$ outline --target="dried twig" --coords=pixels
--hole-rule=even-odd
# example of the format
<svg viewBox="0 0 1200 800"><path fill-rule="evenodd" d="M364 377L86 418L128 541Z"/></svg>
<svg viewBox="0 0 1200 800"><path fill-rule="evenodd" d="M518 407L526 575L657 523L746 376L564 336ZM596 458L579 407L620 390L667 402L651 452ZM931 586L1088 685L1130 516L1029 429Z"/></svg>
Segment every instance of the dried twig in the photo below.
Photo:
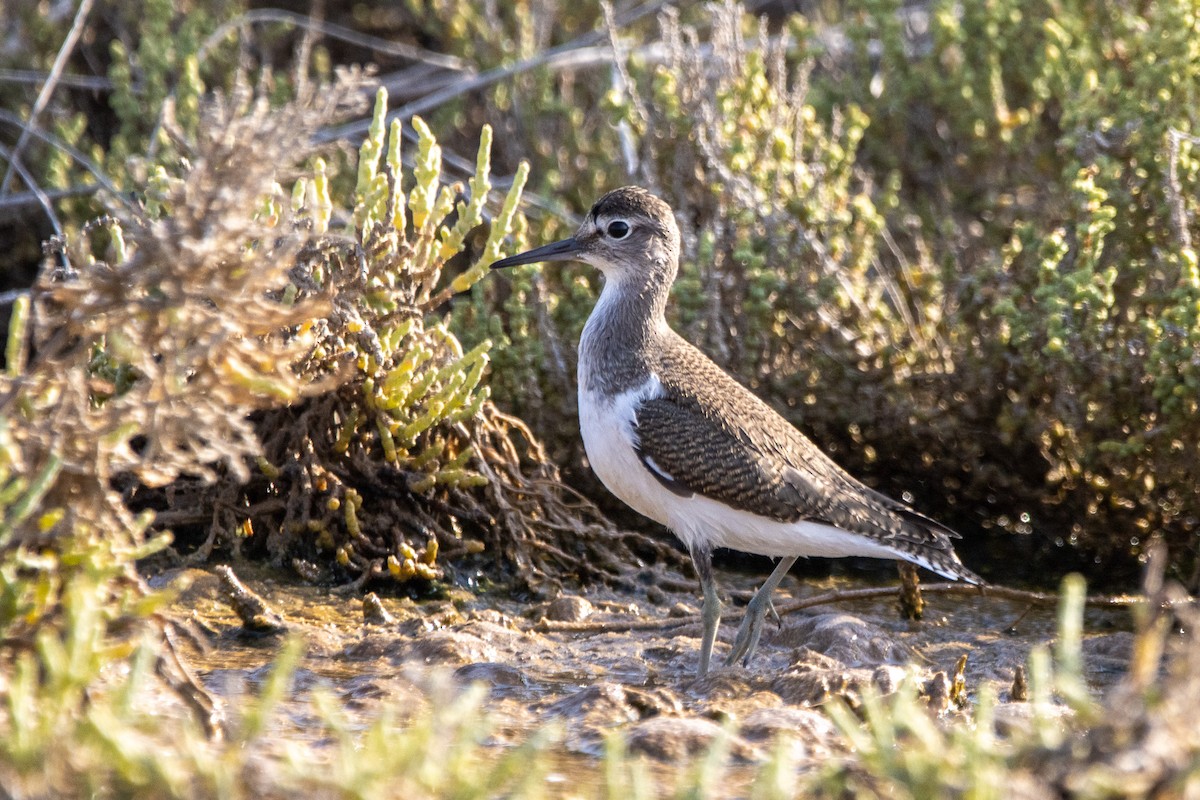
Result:
<svg viewBox="0 0 1200 800"><path fill-rule="evenodd" d="M1171 212L1170 216L1172 227L1181 247L1187 249L1192 248L1192 243L1184 194L1179 176L1178 165L1180 145L1185 141L1195 145L1200 144L1200 137L1193 136L1175 128L1171 128L1167 135L1168 148L1166 193Z"/></svg>
<svg viewBox="0 0 1200 800"><path fill-rule="evenodd" d="M242 622L244 628L256 634L274 634L286 632L288 627L283 618L276 612L257 594L244 585L228 565L219 565L214 569L221 581L221 594Z"/></svg>
<svg viewBox="0 0 1200 800"><path fill-rule="evenodd" d="M900 603L900 611L903 618L909 620L919 620L923 617L925 604L922 594L918 573L916 566L908 562L900 561L897 566L901 578Z"/></svg>
<svg viewBox="0 0 1200 800"><path fill-rule="evenodd" d="M95 163L78 149L56 136L29 125L27 121L7 110L0 108L0 120L20 129L23 136L31 136L63 152L95 178L100 188L107 190L110 202L120 205L131 213L137 209L134 205L115 185Z"/></svg>
<svg viewBox="0 0 1200 800"><path fill-rule="evenodd" d="M10 187L13 174L32 130L36 128L38 118L48 103L56 87L68 59L83 31L94 0L81 0L71 27L58 52L49 74L31 110L26 126L22 128L22 132L9 157L9 167L0 186L0 195L7 193Z"/></svg>

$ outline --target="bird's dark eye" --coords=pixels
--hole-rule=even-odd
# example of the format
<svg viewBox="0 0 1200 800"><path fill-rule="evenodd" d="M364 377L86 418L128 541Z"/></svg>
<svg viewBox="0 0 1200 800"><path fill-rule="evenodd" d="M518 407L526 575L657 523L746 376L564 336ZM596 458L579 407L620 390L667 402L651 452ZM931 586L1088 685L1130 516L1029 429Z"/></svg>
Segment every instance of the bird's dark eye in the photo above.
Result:
<svg viewBox="0 0 1200 800"><path fill-rule="evenodd" d="M630 230L629 224L623 220L617 220L610 223L607 228L607 232L610 237L614 239L623 239L629 234Z"/></svg>

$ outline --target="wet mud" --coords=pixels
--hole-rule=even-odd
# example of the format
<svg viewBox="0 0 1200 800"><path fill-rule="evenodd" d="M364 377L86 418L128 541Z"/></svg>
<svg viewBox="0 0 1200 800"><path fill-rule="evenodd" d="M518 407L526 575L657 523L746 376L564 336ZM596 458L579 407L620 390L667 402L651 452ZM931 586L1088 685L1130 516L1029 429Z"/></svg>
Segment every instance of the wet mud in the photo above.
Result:
<svg viewBox="0 0 1200 800"><path fill-rule="evenodd" d="M281 620L278 630L263 632L245 626L225 597L219 572L190 569L156 576L154 584L182 587L174 610L192 617L210 642L206 648L191 647L186 655L204 687L229 705L259 688L286 633L302 634L308 650L284 706L291 736L303 737L314 688L337 697L348 711L368 719L383 700L416 715L438 694L480 684L487 689L486 708L496 721L494 745L519 743L549 723L562 726L564 757L590 759L602 754L608 734L621 730L629 751L667 762L705 751L726 728L734 732L731 755L749 763L765 759L779 736L786 736L795 762L820 762L847 749L822 706L835 696L854 706L868 686L885 695L910 681L947 725L966 714L984 686L1000 701L994 715L1000 732L1024 725L1031 712L1014 680L1033 646L1052 644L1056 634L1055 609L992 597L927 595L924 620L901 620L896 597L842 602L785 614L778 624L768 618L757 654L748 666L717 667L702 679L696 677L700 631L694 593L658 588L635 595L603 590L564 594L547 602L522 603L488 594L451 590L439 600L347 597L275 577L264 569L237 567L242 586L260 597ZM1097 694L1120 679L1130 658L1129 611L1090 608L1085 619L1085 676ZM830 590L861 586L844 580L802 581L790 576L778 590L776 605ZM713 662L722 665L738 626L732 618L740 604L728 599ZM744 597L763 576L731 573L718 576L733 596ZM590 631L554 631L554 623L586 623ZM628 631L630 621L658 624L657 628Z"/></svg>

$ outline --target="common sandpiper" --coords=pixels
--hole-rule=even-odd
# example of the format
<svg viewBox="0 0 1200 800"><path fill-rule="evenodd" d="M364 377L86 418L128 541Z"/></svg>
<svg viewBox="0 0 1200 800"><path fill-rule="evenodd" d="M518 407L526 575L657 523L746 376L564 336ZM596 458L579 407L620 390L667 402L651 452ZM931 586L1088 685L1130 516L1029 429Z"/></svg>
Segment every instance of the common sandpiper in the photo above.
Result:
<svg viewBox="0 0 1200 800"><path fill-rule="evenodd" d="M950 541L959 534L905 505L862 484L839 467L796 428L667 325L667 298L679 266L680 234L671 207L640 187L622 187L603 196L593 207L573 237L495 262L493 268L554 261L582 260L604 273L603 290L581 333L578 364L578 408L583 443L592 469L612 493L639 513L670 528L686 546L695 565L703 594L700 676L708 671L721 611L711 560L713 548L723 547L780 559L774 570L751 600L725 664L748 663L758 643L773 591L800 556L834 557L865 556L909 561L948 578L982 585L982 580L961 564Z"/></svg>

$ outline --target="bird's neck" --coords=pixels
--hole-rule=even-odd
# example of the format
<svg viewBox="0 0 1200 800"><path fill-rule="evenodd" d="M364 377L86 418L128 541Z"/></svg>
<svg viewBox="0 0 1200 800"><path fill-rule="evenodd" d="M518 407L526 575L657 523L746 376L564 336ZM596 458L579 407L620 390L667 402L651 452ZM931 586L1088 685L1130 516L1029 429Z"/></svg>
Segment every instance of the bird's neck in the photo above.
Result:
<svg viewBox="0 0 1200 800"><path fill-rule="evenodd" d="M661 337L669 334L665 313L672 275L664 272L648 274L636 277L618 276L607 278L599 299L585 325L579 344L579 375L580 391L614 394L640 386L648 379L653 368L652 356Z"/></svg>

